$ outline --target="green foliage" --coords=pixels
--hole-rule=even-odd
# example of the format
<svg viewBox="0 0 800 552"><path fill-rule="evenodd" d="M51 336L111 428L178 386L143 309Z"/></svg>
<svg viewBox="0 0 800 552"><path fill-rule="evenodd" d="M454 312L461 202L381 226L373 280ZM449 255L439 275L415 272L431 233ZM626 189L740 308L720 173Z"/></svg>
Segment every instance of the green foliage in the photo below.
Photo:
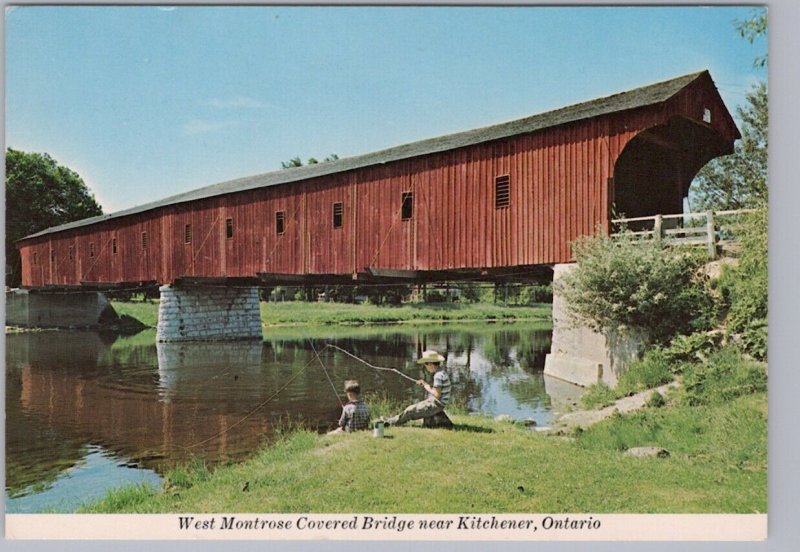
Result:
<svg viewBox="0 0 800 552"><path fill-rule="evenodd" d="M114 488L106 491L103 501L99 503L90 504L78 510L83 513L92 513L112 511L145 511L147 507L154 499L157 496L158 490L152 486L144 483L134 485L130 485L118 488ZM98 508L98 504L103 504L102 509Z"/></svg>
<svg viewBox="0 0 800 552"><path fill-rule="evenodd" d="M762 395L713 406L664 408L612 418L575 434L575 441L547 437L521 427L477 416L451 414L457 429L453 431L403 427L386 428L386 439L376 439L368 432L323 437L301 430L258 452L248 461L216 468L207 481L195 482L191 488L156 493L143 501L97 503L86 509L97 512L318 512L420 513L549 512L724 513L766 511L766 444L765 401ZM628 447L649 444L669 449L671 457L663 460L625 459L620 452Z"/></svg>
<svg viewBox="0 0 800 552"><path fill-rule="evenodd" d="M595 409L604 407L614 403L615 400L619 397L618 393L603 382L599 382L588 387L586 391L581 397L581 403L584 408L591 409Z"/></svg>
<svg viewBox="0 0 800 552"><path fill-rule="evenodd" d="M751 16L743 20L737 20L735 24L737 30L742 38L746 39L752 44L758 37L766 36L768 26L767 17L767 13L765 9L761 9L755 10ZM765 55L756 57L753 63L754 67L763 67L767 65L768 61L768 54L763 54Z"/></svg>
<svg viewBox="0 0 800 552"><path fill-rule="evenodd" d="M766 473L767 443L766 397L763 392L709 405L699 406L678 405L667 408L650 409L626 416L622 416L594 425L579 436L578 446L585 449L615 451L621 451L638 446L656 446L664 448L671 452L670 460L658 460L663 477L669 477L668 463L687 461L698 467L705 463L713 463L718 471L710 477L716 486L727 484L736 473L743 473L747 478Z"/></svg>
<svg viewBox="0 0 800 552"><path fill-rule="evenodd" d="M693 210L731 210L766 206L768 197L767 180L768 145L768 97L766 84L762 82L754 86L746 95L747 104L736 108L742 137L735 144L733 154L714 159L702 168L694 179L689 198Z"/></svg>
<svg viewBox="0 0 800 552"><path fill-rule="evenodd" d="M624 231L611 238L602 234L581 237L572 244L577 265L559 283L571 315L597 331L606 332L633 329L645 332L655 343L667 343L675 336L710 327L716 320L715 305L704 277L699 270L704 260L703 251L666 248L656 240L638 241L630 232Z"/></svg>
<svg viewBox="0 0 800 552"><path fill-rule="evenodd" d="M674 377L672 366L668 357L662 349L655 348L647 351L642 359L631 364L620 377L616 389L617 395L624 396L634 394L672 381Z"/></svg>
<svg viewBox="0 0 800 552"><path fill-rule="evenodd" d="M767 208L761 208L746 219L741 237L742 245L742 253L738 266L725 270L721 276L719 286L729 305L726 322L728 333L739 338L745 351L758 359L766 359L767 353L768 270L767 237Z"/></svg>
<svg viewBox="0 0 800 552"><path fill-rule="evenodd" d="M705 362L686 365L684 373L683 401L690 405L723 403L741 396L766 391L767 387L767 377L765 365L760 362L744 359L739 348L732 346L727 346L715 353Z"/></svg>
<svg viewBox="0 0 800 552"><path fill-rule="evenodd" d="M645 403L647 407L652 408L660 408L666 405L666 400L664 396L655 390Z"/></svg>
<svg viewBox="0 0 800 552"><path fill-rule="evenodd" d="M596 383L588 387L586 392L581 397L582 406L588 409L598 409L612 404L619 398L657 387L673 380L675 376L675 366L666 352L658 347L647 351L642 359L631 364L620 377L615 388L611 388L603 382Z"/></svg>
<svg viewBox="0 0 800 552"><path fill-rule="evenodd" d="M102 214L102 209L80 176L72 170L59 164L47 154L28 153L8 148L6 154L6 286L16 286L20 284L21 260L14 243L19 239L47 228Z"/></svg>
<svg viewBox="0 0 800 552"><path fill-rule="evenodd" d="M721 343L722 335L720 332L698 332L688 335L680 335L675 337L670 344L668 348L664 349L664 353L669 361L674 364L689 362L694 362L706 360L709 355L718 349Z"/></svg>
<svg viewBox="0 0 800 552"><path fill-rule="evenodd" d="M281 162L281 169L289 169L303 166L303 162L299 156L298 156L288 160L290 161ZM322 162L329 162L334 161L339 159L339 156L336 154L331 154L325 158L324 158ZM306 165L311 165L321 163L316 158L310 157L307 161Z"/></svg>
<svg viewBox="0 0 800 552"><path fill-rule="evenodd" d="M192 463L177 466L171 470L166 474L164 484L165 488L172 490L188 489L200 482L207 481L210 476L210 472L204 462L196 458Z"/></svg>

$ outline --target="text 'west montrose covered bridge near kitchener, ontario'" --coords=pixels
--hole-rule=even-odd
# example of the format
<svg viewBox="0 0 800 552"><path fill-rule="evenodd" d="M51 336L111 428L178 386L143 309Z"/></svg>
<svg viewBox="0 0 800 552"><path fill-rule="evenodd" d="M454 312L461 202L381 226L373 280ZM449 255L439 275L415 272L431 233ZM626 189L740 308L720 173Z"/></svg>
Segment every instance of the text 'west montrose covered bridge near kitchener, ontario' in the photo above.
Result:
<svg viewBox="0 0 800 552"><path fill-rule="evenodd" d="M540 278L551 273L552 265L571 262L571 241L602 228L609 231L613 211L632 217L681 212L693 177L712 158L731 153L739 133L707 70L518 120L421 141L363 155L224 182L126 210L50 228L19 240L23 288L76 287L101 289L105 286L155 284L179 286L184 283L249 281L263 285L392 281L423 281L467 279Z"/></svg>

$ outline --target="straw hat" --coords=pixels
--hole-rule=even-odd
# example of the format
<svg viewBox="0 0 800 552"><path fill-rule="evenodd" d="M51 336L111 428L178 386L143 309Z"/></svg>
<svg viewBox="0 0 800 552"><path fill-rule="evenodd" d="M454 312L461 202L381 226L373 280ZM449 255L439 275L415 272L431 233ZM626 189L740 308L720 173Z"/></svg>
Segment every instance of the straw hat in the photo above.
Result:
<svg viewBox="0 0 800 552"><path fill-rule="evenodd" d="M435 363L438 364L444 362L445 358L436 351L432 350L427 350L422 353L422 357L416 361L419 364Z"/></svg>

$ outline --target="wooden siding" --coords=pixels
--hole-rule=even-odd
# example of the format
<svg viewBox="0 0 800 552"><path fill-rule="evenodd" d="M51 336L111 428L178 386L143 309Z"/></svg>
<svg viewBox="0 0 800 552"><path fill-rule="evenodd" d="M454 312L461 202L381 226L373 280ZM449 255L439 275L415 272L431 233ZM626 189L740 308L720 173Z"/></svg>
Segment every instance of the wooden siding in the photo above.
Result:
<svg viewBox="0 0 800 552"><path fill-rule="evenodd" d="M709 77L697 80L664 103L600 116L498 140L286 184L228 194L160 208L109 221L26 240L19 244L23 262L23 285L32 287L54 284L151 281L169 283L182 276L245 277L263 273L286 274L352 275L373 268L419 271L496 268L562 263L571 261L570 241L599 227L608 228L614 194L615 163L627 145L637 134L680 117L714 130L731 149L738 132ZM507 207L495 208L494 179L505 174L510 180L510 202ZM413 193L413 217L402 221L401 210L403 193ZM332 211L334 202L343 204L342 227L333 228ZM284 234L276 234L275 215L284 212ZM704 107L712 110L711 124L702 123ZM185 244L184 233L187 224L192 226L192 242ZM232 219L233 237L226 236L226 219ZM147 248L142 248L142 232L148 232ZM117 252L111 249L116 238Z"/></svg>

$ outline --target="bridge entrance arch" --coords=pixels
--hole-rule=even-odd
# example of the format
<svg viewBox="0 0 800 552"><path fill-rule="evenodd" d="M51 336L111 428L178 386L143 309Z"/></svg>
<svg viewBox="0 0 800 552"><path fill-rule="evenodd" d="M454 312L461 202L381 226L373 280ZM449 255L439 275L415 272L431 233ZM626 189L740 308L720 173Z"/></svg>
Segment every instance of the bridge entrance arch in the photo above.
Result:
<svg viewBox="0 0 800 552"><path fill-rule="evenodd" d="M679 213L683 211L683 200L688 194L690 185L699 170L713 158L731 153L731 142L708 124L680 116L674 116L666 123L647 128L632 138L615 161L611 199L616 214L613 218L631 218L651 216L661 213Z"/></svg>

